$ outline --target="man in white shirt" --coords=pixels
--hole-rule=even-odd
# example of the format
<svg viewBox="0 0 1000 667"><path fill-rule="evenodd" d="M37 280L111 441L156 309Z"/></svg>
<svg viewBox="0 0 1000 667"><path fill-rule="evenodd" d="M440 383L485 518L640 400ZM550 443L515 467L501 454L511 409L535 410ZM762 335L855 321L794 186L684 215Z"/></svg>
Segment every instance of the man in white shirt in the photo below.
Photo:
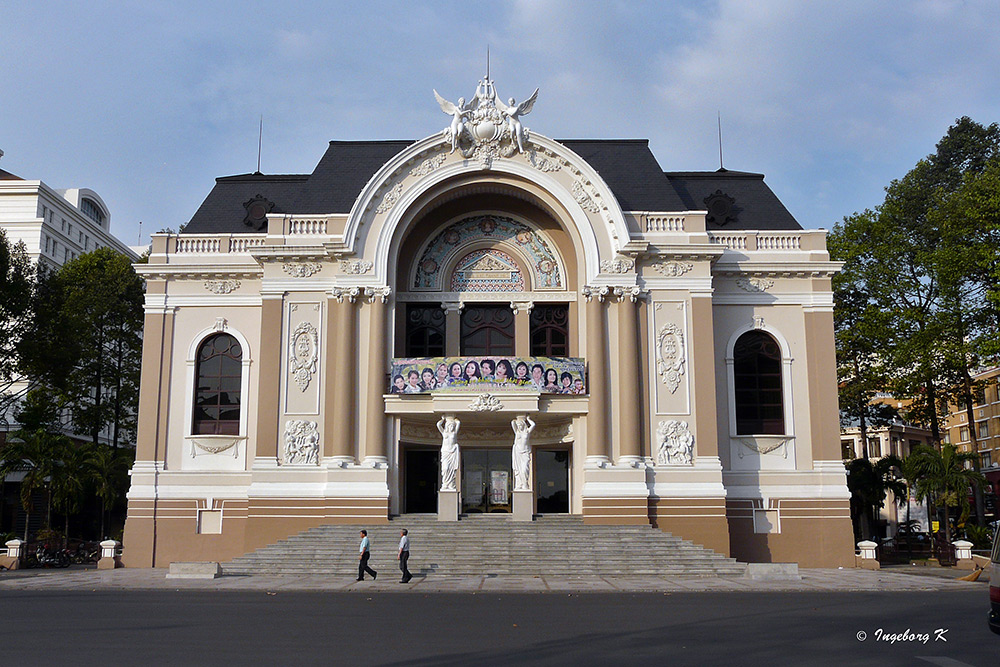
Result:
<svg viewBox="0 0 1000 667"><path fill-rule="evenodd" d="M363 581L365 571L372 575L373 580L377 579L377 572L372 569L367 565L370 557L370 545L366 530L361 530L360 533L361 538L359 559L358 576L357 581Z"/></svg>
<svg viewBox="0 0 1000 667"><path fill-rule="evenodd" d="M405 529L401 529L400 534L401 538L399 544L398 554L397 556L402 576L400 583L407 583L413 578L407 567L407 563L409 556L409 544L408 531Z"/></svg>

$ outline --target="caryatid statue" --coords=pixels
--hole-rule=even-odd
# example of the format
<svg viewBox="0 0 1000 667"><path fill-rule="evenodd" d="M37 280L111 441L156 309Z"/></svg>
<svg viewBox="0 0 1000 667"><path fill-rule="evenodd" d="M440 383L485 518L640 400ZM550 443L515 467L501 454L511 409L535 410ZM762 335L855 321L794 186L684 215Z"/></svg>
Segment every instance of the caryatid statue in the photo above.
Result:
<svg viewBox="0 0 1000 667"><path fill-rule="evenodd" d="M468 105L466 105L464 97L459 97L457 105L443 98L434 90L435 96L443 112L452 116L452 122L447 130L451 145L451 152L455 151L465 127L465 116L469 114L473 109L475 100Z"/></svg>
<svg viewBox="0 0 1000 667"><path fill-rule="evenodd" d="M459 447L457 441L457 435L461 422L456 418L450 415L441 418L437 424L437 428L442 436L441 463L442 491L457 491L456 478L459 466Z"/></svg>
<svg viewBox="0 0 1000 667"><path fill-rule="evenodd" d="M514 474L515 490L530 490L531 450L529 443L529 437L536 425L529 416L519 416L510 423L515 434L512 452L512 466Z"/></svg>

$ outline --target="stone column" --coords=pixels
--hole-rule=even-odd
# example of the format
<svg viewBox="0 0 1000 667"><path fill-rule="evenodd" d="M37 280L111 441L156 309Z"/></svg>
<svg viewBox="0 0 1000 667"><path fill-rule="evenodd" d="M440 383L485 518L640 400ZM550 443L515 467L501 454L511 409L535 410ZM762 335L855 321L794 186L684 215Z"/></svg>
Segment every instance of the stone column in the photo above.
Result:
<svg viewBox="0 0 1000 667"><path fill-rule="evenodd" d="M454 302L452 303L443 303L441 307L445 310L446 316L445 349L445 356L460 356L460 348L461 312L462 304Z"/></svg>
<svg viewBox="0 0 1000 667"><path fill-rule="evenodd" d="M594 287L584 286L582 293L586 298L586 315L587 337L586 354L588 369L589 394L587 420L587 466L599 466L609 461L607 416L610 412L607 389L607 364L606 353L607 339L604 318L604 300L608 293L608 287Z"/></svg>
<svg viewBox="0 0 1000 667"><path fill-rule="evenodd" d="M256 458L261 459L269 459L272 463L277 461L278 451L279 426L278 422L279 406L280 366L282 345L281 340L283 295L279 294L267 294L262 297L258 381L258 403L256 413L257 422L256 431Z"/></svg>
<svg viewBox="0 0 1000 667"><path fill-rule="evenodd" d="M174 308L169 308L161 312L147 312L144 317L142 357L142 368L147 369L142 375L140 385L136 456L136 461L164 461L166 454L164 445L166 422L165 418L169 385L165 378L169 377L174 320Z"/></svg>
<svg viewBox="0 0 1000 667"><path fill-rule="evenodd" d="M530 313L534 304L531 302L511 302L511 307L515 317L515 356L520 357L525 357L530 356Z"/></svg>
<svg viewBox="0 0 1000 667"><path fill-rule="evenodd" d="M637 301L642 291L637 287L617 287L614 291L618 299L617 307L618 323L618 373L619 381L618 390L622 396L642 396L639 369L640 360L637 321ZM619 433L619 463L632 465L642 461L641 445L642 441L641 416L641 402L634 408L620 410Z"/></svg>
<svg viewBox="0 0 1000 667"><path fill-rule="evenodd" d="M387 463L386 446L386 419L383 395L388 391L386 376L388 369L387 353L388 343L385 332L385 319L386 303L391 292L389 287L372 287L365 289L369 302L369 365L366 410L366 433L363 464L378 467Z"/></svg>
<svg viewBox="0 0 1000 667"><path fill-rule="evenodd" d="M338 465L346 465L355 463L354 448L354 397L358 387L356 367L356 310L355 301L360 291L358 287L350 288L335 288L332 293L331 306L336 302L336 318L331 317L328 336L328 350L330 346L329 338L333 339L333 353L327 360L328 369L332 364L333 372L329 379L332 383L332 403L325 413L325 428L327 444L324 455L331 456Z"/></svg>

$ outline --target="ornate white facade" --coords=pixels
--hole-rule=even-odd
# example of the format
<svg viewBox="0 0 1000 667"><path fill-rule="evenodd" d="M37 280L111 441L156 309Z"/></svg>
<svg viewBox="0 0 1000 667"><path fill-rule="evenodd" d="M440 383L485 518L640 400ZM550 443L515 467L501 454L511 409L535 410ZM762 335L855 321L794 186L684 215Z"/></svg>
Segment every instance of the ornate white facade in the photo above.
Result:
<svg viewBox="0 0 1000 667"><path fill-rule="evenodd" d="M802 230L756 173L662 171L643 141L554 141L522 124L539 93L521 104L501 103L492 81L483 80L470 101L437 99L452 121L446 129L417 142L334 142L311 175L223 177L181 235L156 235L149 264L139 268L148 282L139 454L132 479L124 552L129 563L163 565L172 560L226 559L322 523L375 523L397 513L434 512L448 521L468 512L510 511L512 493L530 491L534 513L571 512L590 522L650 524L737 558L832 566L853 564L847 487L839 447L830 278L839 269L826 252L824 231ZM537 425L515 455L511 448L511 421L523 415ZM201 535L199 515L221 511L221 534ZM192 442L233 446L190 457Z"/></svg>

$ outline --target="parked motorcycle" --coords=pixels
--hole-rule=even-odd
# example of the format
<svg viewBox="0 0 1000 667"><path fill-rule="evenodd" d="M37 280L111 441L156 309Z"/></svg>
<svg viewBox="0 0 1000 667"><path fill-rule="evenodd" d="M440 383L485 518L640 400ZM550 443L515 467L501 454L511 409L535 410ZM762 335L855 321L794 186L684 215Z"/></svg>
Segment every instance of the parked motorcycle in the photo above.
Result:
<svg viewBox="0 0 1000 667"><path fill-rule="evenodd" d="M69 566L71 562L70 553L65 549L51 549L46 545L39 545L35 553L35 559L39 567L50 567L65 568Z"/></svg>

